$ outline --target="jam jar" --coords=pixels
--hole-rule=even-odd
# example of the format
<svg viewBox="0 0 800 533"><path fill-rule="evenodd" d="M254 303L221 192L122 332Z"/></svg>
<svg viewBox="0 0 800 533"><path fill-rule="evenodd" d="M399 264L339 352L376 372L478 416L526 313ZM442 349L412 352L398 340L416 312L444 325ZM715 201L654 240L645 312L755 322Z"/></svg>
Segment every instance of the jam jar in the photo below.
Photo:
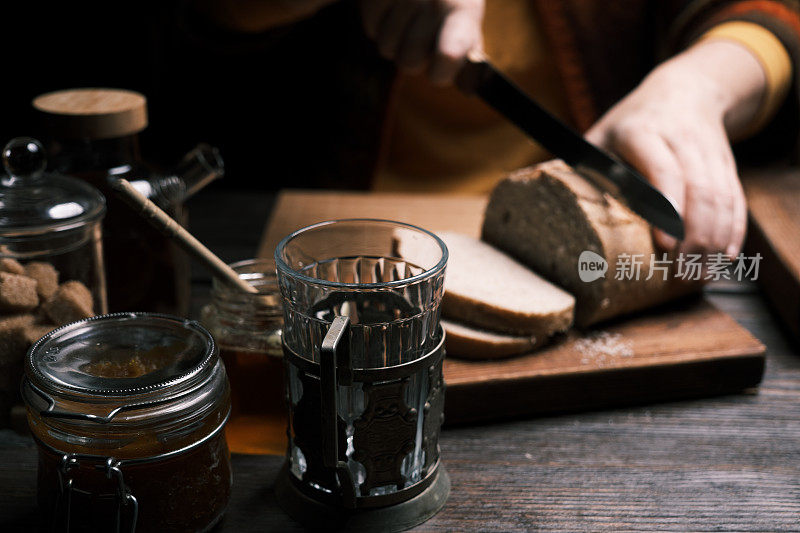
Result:
<svg viewBox="0 0 800 533"><path fill-rule="evenodd" d="M46 158L42 145L36 139L21 137L12 140L5 146L2 156L6 174L0 177L0 426L8 424L13 406L20 403L19 388L25 355L32 343L51 330L66 323L106 312L106 288L101 237L101 223L106 211L105 199L99 191L83 181L64 175L45 172Z"/></svg>
<svg viewBox="0 0 800 533"><path fill-rule="evenodd" d="M229 502L232 484L232 472L224 428L230 412L230 393L225 368L218 355L218 349L210 333L197 322L164 315L144 313L116 313L74 322L45 335L28 352L22 387L30 428L38 447L38 502L53 531L81 531L192 532L209 530L220 520Z"/></svg>
<svg viewBox="0 0 800 533"><path fill-rule="evenodd" d="M212 282L211 303L202 309L201 320L220 345L220 354L227 369L232 391L232 416L226 427L227 438L232 452L284 455L288 444L286 432L288 410L286 401L281 333L283 317L274 260L251 259L230 264L241 278L257 289L258 293L245 293L214 277Z"/></svg>

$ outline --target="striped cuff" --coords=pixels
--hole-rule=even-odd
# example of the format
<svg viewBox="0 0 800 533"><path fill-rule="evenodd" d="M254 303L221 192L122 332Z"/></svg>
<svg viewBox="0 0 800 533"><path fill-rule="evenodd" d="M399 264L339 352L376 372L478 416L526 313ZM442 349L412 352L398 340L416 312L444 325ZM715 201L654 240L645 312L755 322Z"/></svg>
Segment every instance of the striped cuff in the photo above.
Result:
<svg viewBox="0 0 800 533"><path fill-rule="evenodd" d="M766 80L766 88L760 107L743 138L754 135L764 127L773 117L783 102L790 87L792 76L792 64L789 55L784 46L774 34L767 29L755 23L742 21L729 21L718 25L706 32L699 40L720 39L734 41L746 47L758 60L765 74Z"/></svg>

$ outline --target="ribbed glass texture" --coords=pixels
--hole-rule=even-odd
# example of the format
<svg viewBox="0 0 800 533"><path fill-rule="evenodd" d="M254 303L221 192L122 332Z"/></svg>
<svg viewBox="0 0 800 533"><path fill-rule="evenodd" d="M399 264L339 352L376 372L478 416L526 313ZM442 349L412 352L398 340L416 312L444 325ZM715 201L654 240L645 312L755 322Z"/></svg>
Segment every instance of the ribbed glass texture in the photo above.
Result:
<svg viewBox="0 0 800 533"><path fill-rule="evenodd" d="M432 348L438 327L447 253L444 243L433 234L411 225L379 220L350 219L317 224L294 233L280 243L275 254L284 312L284 339L290 348L310 360L319 361L319 348L333 318L338 315L349 316L351 323L350 350L352 365L356 368L376 368L390 366L419 358Z"/></svg>

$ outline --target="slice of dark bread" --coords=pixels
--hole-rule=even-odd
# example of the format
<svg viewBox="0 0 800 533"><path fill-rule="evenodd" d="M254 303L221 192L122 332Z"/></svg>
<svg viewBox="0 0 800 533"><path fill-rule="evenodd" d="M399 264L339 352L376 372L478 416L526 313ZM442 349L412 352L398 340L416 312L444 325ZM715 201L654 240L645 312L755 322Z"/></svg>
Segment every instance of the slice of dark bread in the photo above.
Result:
<svg viewBox="0 0 800 533"><path fill-rule="evenodd" d="M576 173L562 161L555 160L516 171L498 184L492 193L485 215L482 237L485 241L505 251L575 296L576 300L575 324L585 326L620 315L649 307L687 293L697 288L675 278L671 261L666 277L657 269L650 277L651 257L654 252L657 260L663 259L661 252L655 250L649 225L616 198L602 191ZM590 281L581 281L579 274L579 259L583 251L591 251L605 259L608 269L603 277ZM638 256L642 262L638 279L616 279L618 261L627 262L626 254Z"/></svg>
<svg viewBox="0 0 800 533"><path fill-rule="evenodd" d="M442 232L438 234L448 246L449 256L445 277L445 291L442 303L443 316L477 328L516 335L535 336L543 339L569 328L572 324L575 300L571 295L547 281L503 252L478 239L457 233Z"/></svg>
<svg viewBox="0 0 800 533"><path fill-rule="evenodd" d="M504 358L531 352L544 343L533 336L510 335L478 329L448 320L442 319L441 323L446 333L445 346L448 357L453 357L469 359L495 359Z"/></svg>

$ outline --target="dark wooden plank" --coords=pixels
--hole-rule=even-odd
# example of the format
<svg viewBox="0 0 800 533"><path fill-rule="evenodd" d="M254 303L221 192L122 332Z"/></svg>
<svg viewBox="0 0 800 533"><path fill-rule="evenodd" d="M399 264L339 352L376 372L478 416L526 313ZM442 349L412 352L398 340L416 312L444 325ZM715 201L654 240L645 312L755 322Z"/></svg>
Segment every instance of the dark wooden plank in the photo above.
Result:
<svg viewBox="0 0 800 533"><path fill-rule="evenodd" d="M784 324L796 339L800 340L800 215L800 169L791 169L750 171L745 173L742 180L748 203L750 221L746 248L751 255L757 252L762 255L759 282Z"/></svg>
<svg viewBox="0 0 800 533"><path fill-rule="evenodd" d="M443 457L453 479L453 492L444 510L417 531L626 530L673 531L701 530L796 531L800 514L800 359L784 339L758 295L711 295L714 304L734 315L769 345L769 358L764 382L758 393L517 421L508 423L445 429L442 439ZM235 482L233 501L220 531L298 531L275 505L270 488L282 459L277 457L234 456ZM26 531L37 515L34 506L35 458L32 442L1 434L3 464L0 468L0 525L3 531Z"/></svg>

